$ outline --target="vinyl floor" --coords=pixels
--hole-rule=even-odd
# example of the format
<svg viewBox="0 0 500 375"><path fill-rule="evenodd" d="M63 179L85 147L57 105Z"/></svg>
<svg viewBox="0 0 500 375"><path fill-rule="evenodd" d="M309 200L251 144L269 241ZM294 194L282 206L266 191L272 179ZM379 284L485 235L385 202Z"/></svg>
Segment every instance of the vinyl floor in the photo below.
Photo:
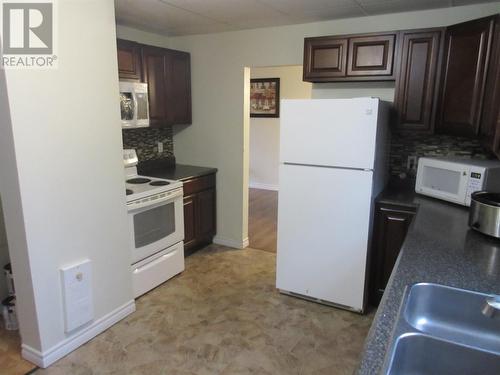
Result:
<svg viewBox="0 0 500 375"><path fill-rule="evenodd" d="M185 271L137 300L137 311L108 330L47 369L35 371L37 375L150 374L179 375L233 375L244 374L273 375L337 375L352 374L358 362L374 313L361 315L279 294L275 288L275 253L252 249L238 250L212 245L187 258Z"/></svg>

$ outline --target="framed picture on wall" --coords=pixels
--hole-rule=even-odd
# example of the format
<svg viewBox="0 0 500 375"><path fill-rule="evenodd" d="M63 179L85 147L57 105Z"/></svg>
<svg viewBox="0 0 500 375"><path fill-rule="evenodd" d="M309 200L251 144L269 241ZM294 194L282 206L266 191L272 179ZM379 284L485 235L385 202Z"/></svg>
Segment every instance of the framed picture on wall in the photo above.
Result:
<svg viewBox="0 0 500 375"><path fill-rule="evenodd" d="M279 118L280 89L280 78L264 78L262 79L251 79L250 84L250 117L262 117Z"/></svg>

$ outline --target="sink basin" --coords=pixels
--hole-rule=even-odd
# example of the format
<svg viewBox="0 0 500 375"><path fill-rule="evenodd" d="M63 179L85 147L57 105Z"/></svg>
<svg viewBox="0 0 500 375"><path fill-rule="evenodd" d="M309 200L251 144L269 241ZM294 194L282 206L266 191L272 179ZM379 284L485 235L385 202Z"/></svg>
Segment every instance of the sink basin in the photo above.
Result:
<svg viewBox="0 0 500 375"><path fill-rule="evenodd" d="M483 315L483 309L489 295L431 283L418 283L407 289L398 314L383 366L383 374L395 375L500 375L500 313L489 317Z"/></svg>
<svg viewBox="0 0 500 375"><path fill-rule="evenodd" d="M404 318L412 327L421 332L450 341L461 343L466 345L500 353L500 316L490 318L483 315L481 311L489 295L440 285L425 283L413 285L409 293L404 311Z"/></svg>
<svg viewBox="0 0 500 375"><path fill-rule="evenodd" d="M405 374L418 375L470 375L474 374L489 375L498 375L500 367L500 354L498 354L476 349L466 346L449 342L418 333L409 333L398 337L395 348L392 354L391 360L387 374L392 375L401 375Z"/></svg>

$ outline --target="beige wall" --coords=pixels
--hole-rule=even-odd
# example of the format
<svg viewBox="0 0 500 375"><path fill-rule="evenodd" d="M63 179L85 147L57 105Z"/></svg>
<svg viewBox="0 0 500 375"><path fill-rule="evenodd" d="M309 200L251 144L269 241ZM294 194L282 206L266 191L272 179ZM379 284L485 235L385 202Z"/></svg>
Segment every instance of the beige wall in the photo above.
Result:
<svg viewBox="0 0 500 375"><path fill-rule="evenodd" d="M7 244L7 240L6 236L4 220L3 213L1 197L0 198L0 247L2 247L6 245ZM4 266L1 264L0 262L0 266Z"/></svg>
<svg viewBox="0 0 500 375"><path fill-rule="evenodd" d="M176 127L174 138L177 161L184 163L213 166L219 168L217 185L218 233L219 238L242 244L247 236L246 219L248 215L246 180L248 173L248 165L245 161L248 156L249 144L244 114L247 103L244 90L245 74L244 67L298 65L302 64L303 38L309 36L370 32L443 26L485 16L499 12L500 2L486 4L357 18L288 26L212 34L169 38L167 43L170 47L191 52L192 74L193 125L184 127ZM348 93L353 96L375 95L390 99L393 95L393 87L374 84L338 84L324 85L318 84L313 87L313 97L336 97Z"/></svg>
<svg viewBox="0 0 500 375"><path fill-rule="evenodd" d="M279 153L280 131L280 118L250 118L250 152L249 183L251 187L277 190L279 183ZM302 99L311 98L311 94L312 84L302 80L302 65L295 66L267 67L255 67L251 68L251 78L280 78L280 99Z"/></svg>
<svg viewBox="0 0 500 375"><path fill-rule="evenodd" d="M24 355L54 359L70 345L71 341L85 332L86 326L69 333L65 332L60 268L88 259L92 262L94 323L133 304L130 264L129 232L124 189L121 131L118 96L118 77L115 32L114 5L112 1L58 1L58 68L53 70L0 70L0 187L16 287Z"/></svg>
<svg viewBox="0 0 500 375"><path fill-rule="evenodd" d="M6 281L4 276L3 266L9 262L9 258L5 228L1 198L0 196L0 300L3 300L7 295Z"/></svg>

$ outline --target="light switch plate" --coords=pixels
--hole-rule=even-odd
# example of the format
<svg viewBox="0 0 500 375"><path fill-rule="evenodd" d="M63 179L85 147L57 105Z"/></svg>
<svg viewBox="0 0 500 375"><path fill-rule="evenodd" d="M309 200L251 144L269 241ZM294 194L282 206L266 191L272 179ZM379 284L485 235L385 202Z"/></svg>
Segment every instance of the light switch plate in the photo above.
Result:
<svg viewBox="0 0 500 375"><path fill-rule="evenodd" d="M80 327L94 319L92 285L92 269L90 260L85 260L77 264L66 267L60 269L63 294L65 325L65 331L70 332Z"/></svg>

